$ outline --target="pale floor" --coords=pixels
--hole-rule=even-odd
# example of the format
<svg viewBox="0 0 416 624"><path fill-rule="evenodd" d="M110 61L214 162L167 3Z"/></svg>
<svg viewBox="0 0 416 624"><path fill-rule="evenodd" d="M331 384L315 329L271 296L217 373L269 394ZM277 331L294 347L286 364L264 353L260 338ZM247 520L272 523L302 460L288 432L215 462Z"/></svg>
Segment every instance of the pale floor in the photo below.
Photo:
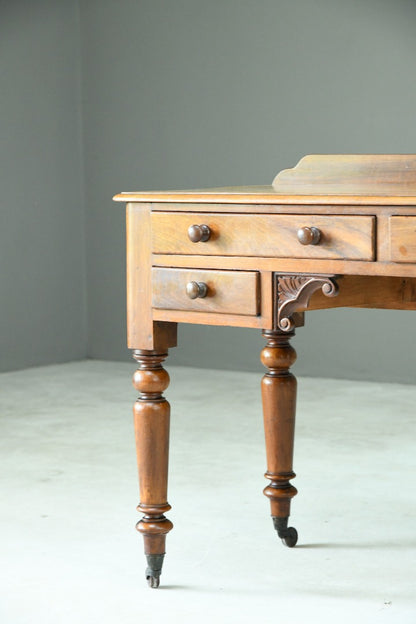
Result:
<svg viewBox="0 0 416 624"><path fill-rule="evenodd" d="M273 531L267 501L263 495L265 463L258 374L170 368L172 383L166 394L172 403L171 459L169 500L173 507L169 515L176 526L168 538L168 548L160 590L149 589L145 581L141 539L134 529L138 496L130 407L136 395L130 382L133 365L107 362L88 361L0 374L1 541L0 624L133 623L252 623L295 624L316 622L416 624L416 521L415 420L416 387L307 378L300 379L295 457L296 485L299 492L292 505L292 522L299 531L299 545L293 549L283 547Z"/></svg>

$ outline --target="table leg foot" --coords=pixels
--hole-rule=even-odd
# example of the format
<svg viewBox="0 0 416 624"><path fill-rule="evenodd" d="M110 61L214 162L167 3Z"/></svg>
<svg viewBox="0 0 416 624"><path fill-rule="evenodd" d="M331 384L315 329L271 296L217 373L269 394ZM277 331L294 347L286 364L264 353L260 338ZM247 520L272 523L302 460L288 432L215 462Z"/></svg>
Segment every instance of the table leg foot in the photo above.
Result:
<svg viewBox="0 0 416 624"><path fill-rule="evenodd" d="M146 577L149 587L154 588L159 587L160 581L160 575L161 575L164 557L164 554L149 554L145 556L147 560Z"/></svg>
<svg viewBox="0 0 416 624"><path fill-rule="evenodd" d="M261 355L261 361L268 371L264 376L262 382L262 394L267 462L267 471L265 477L272 482L264 489L265 496L269 498L271 506L271 513L275 529L285 545L292 547L297 543L298 536L295 528L288 527L291 499L297 494L297 490L289 481L296 476L292 469L293 459L294 435L296 400L296 379L289 370L296 358L296 353L289 341L295 332L284 332L280 330L263 331L263 335L267 340L267 344Z"/></svg>
<svg viewBox="0 0 416 624"><path fill-rule="evenodd" d="M171 509L167 499L168 460L170 408L162 393L169 385L169 375L161 365L167 354L154 351L145 351L135 350L134 357L140 366L134 375L134 385L141 394L134 406L136 441L140 490L140 502L136 510L145 514L136 526L137 530L144 536L144 549L147 560L146 578L149 586L156 589L159 585L165 551L166 536L173 527L172 522L163 515Z"/></svg>
<svg viewBox="0 0 416 624"><path fill-rule="evenodd" d="M274 527L278 534L279 538L281 538L283 544L291 548L295 546L298 540L298 535L297 530L293 527L288 527L288 517L284 518L278 517L272 517Z"/></svg>

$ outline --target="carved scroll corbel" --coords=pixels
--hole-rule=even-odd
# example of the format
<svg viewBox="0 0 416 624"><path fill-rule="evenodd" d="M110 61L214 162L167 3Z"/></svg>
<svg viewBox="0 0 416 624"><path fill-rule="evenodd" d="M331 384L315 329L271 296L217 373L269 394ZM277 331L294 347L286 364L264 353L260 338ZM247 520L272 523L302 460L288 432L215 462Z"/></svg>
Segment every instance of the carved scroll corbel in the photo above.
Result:
<svg viewBox="0 0 416 624"><path fill-rule="evenodd" d="M323 294L328 297L335 297L338 293L338 286L335 280L336 275L327 275L275 274L274 279L275 281L274 286L277 299L275 311L275 323L278 328L285 332L291 332L295 327L295 323L293 319L294 314L307 308L311 297L317 290L321 289Z"/></svg>

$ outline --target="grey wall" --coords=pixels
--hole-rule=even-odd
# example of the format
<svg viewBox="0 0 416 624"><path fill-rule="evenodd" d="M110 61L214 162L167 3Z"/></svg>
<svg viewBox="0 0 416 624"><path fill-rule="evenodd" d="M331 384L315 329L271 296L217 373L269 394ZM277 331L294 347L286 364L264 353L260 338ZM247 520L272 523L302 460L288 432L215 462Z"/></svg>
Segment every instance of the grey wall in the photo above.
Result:
<svg viewBox="0 0 416 624"><path fill-rule="evenodd" d="M85 219L82 189L80 94L80 36L78 3L66 0L12 0L0 2L0 317L0 371L86 357L85 269Z"/></svg>
<svg viewBox="0 0 416 624"><path fill-rule="evenodd" d="M306 153L414 152L416 144L416 83L414 76L416 53L416 4L411 0L297 0L289 3L282 0L175 0L146 0L136 1L84 0L82 6L85 115L89 315L89 355L100 358L125 359L124 258L124 218L122 206L111 204L111 195L120 190L181 188L246 183L269 183L278 170L292 165ZM308 314L306 327L299 330L296 342L299 357L296 369L299 374L357 378L414 381L414 314L407 312L338 310ZM257 355L263 343L258 331L250 330L183 326L180 330L180 346L172 351L171 362L189 365L260 369Z"/></svg>

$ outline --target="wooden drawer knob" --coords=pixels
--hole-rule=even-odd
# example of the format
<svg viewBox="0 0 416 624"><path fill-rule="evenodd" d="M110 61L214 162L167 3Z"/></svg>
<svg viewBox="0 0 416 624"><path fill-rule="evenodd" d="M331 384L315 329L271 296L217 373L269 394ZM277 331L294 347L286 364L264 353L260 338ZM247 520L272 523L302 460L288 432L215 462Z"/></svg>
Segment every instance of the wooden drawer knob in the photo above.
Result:
<svg viewBox="0 0 416 624"><path fill-rule="evenodd" d="M205 242L209 240L211 233L210 227L204 224L200 225L191 225L188 229L188 236L191 242L195 243L200 242Z"/></svg>
<svg viewBox="0 0 416 624"><path fill-rule="evenodd" d="M321 234L320 230L315 227L303 227L298 230L297 235L299 242L303 245L316 245L320 242Z"/></svg>
<svg viewBox="0 0 416 624"><path fill-rule="evenodd" d="M187 284L186 288L186 292L187 296L191 299L202 298L206 297L208 290L207 284L200 282L192 281Z"/></svg>

